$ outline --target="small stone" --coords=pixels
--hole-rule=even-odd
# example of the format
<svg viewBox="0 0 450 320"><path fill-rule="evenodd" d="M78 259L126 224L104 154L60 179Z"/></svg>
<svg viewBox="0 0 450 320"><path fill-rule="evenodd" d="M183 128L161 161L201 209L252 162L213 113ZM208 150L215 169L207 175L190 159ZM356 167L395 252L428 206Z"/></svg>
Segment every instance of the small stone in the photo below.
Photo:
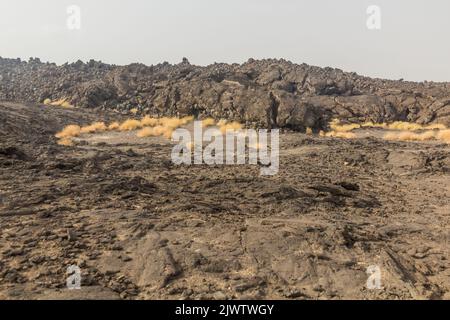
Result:
<svg viewBox="0 0 450 320"><path fill-rule="evenodd" d="M72 229L67 229L67 239L70 241L75 241L77 238L76 232Z"/></svg>
<svg viewBox="0 0 450 320"><path fill-rule="evenodd" d="M120 298L123 299L127 299L128 295L129 294L125 291L120 293Z"/></svg>
<svg viewBox="0 0 450 320"><path fill-rule="evenodd" d="M226 300L227 298L227 297L222 291L218 291L213 294L213 298L216 300Z"/></svg>

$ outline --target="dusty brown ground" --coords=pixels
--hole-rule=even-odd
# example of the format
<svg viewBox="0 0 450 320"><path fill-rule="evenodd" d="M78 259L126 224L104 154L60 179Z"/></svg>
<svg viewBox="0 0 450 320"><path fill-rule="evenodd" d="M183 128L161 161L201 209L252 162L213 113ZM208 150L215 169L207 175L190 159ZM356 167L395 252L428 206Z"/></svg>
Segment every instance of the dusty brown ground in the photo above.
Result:
<svg viewBox="0 0 450 320"><path fill-rule="evenodd" d="M118 116L78 110L0 103L0 299L98 298L153 299L242 299L246 298L281 299L450 299L449 227L450 219L450 146L446 144L391 142L372 137L349 140L316 137L295 133L281 134L280 174L272 177L261 177L257 166L173 166L170 159L171 143L161 138L138 139L132 134L87 136L82 143L74 147L57 146L53 134L67 124L113 119ZM74 264L82 269L82 290L66 290L66 268ZM366 268L371 265L380 266L382 289L368 291Z"/></svg>

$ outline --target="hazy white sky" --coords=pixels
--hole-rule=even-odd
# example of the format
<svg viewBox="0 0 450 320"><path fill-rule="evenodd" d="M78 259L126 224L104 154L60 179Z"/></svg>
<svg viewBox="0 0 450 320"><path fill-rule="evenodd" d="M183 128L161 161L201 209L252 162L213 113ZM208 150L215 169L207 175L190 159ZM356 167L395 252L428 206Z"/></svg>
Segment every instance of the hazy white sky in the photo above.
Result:
<svg viewBox="0 0 450 320"><path fill-rule="evenodd" d="M117 64L136 62L151 64L167 61L178 64L185 55L194 64L204 65L216 62L243 62L250 58L284 58L297 63L336 67L366 75L393 79L450 81L450 0L238 0L19 0L0 0L0 56L12 58L40 57L44 61L60 62L95 59ZM368 30L366 26L367 15L366 10L369 5L378 5L381 9L381 30ZM67 28L67 10L68 5L78 5L81 9L81 30L71 30Z"/></svg>

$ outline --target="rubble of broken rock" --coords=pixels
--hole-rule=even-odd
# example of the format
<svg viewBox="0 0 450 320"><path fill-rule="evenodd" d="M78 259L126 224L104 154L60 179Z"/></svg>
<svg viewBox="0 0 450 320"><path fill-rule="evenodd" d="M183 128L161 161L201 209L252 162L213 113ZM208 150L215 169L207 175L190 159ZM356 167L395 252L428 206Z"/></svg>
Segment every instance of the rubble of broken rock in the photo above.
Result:
<svg viewBox="0 0 450 320"><path fill-rule="evenodd" d="M1 102L0 107L0 273L0 299L377 299L450 299L449 213L450 209L450 145L436 141L421 142L387 141L375 137L340 139L290 132L280 134L280 170L276 176L260 176L258 165L173 165L170 157L173 144L162 137L138 138L134 133L120 139L126 133L110 134L106 140L96 140L96 134L79 137L85 142L71 146L57 145L54 135L68 123L88 124L97 121L117 120L118 115L99 110L86 111L78 108L51 108L40 105ZM81 269L81 290L67 290L67 266L76 265ZM378 290L366 287L371 265L381 269L381 286Z"/></svg>
<svg viewBox="0 0 450 320"><path fill-rule="evenodd" d="M282 59L250 60L242 64L230 64L218 63L206 66L191 65L187 59L176 65L165 63L149 66L138 64L123 66L110 65L92 60L86 63L80 61L59 66L52 63L42 63L38 58L27 61L0 58L0 100L40 103L65 99L72 105L79 107L115 110L121 113L128 113L132 110L140 114L151 114L161 116L172 116L195 115L239 121L247 126L288 128L303 132L308 126L316 131L324 129L332 118L339 118L349 122L379 122L404 121L417 122L422 124L439 123L450 125L450 84L429 82L420 83L369 78L337 69L315 67L304 64L298 65Z"/></svg>
<svg viewBox="0 0 450 320"><path fill-rule="evenodd" d="M204 67L190 65L186 59L180 64L114 66L95 61L57 65L33 59L27 62L0 58L0 211L0 299L370 299L450 299L449 211L450 145L439 140L419 142L383 140L379 134L359 135L352 139L339 139L314 133L326 127L334 118L357 123L402 121L450 124L450 90L448 83L418 83L367 78L335 69L298 65L282 60L251 60L241 65L216 64ZM171 161L172 142L159 136L139 137L133 132L104 132L105 140L93 134L82 134L75 145L58 145L55 134L70 123L85 126L98 121L108 123L128 119L130 113L169 116L191 115L239 121L247 126L289 128L280 134L280 170L276 176L260 176L258 165L174 165ZM82 271L81 290L66 290L67 268L70 264L78 266ZM367 287L368 271L373 265L381 270L381 287L374 290ZM61 107L48 107L49 102L64 101ZM381 128L363 128L373 133ZM297 132L310 128L309 134Z"/></svg>

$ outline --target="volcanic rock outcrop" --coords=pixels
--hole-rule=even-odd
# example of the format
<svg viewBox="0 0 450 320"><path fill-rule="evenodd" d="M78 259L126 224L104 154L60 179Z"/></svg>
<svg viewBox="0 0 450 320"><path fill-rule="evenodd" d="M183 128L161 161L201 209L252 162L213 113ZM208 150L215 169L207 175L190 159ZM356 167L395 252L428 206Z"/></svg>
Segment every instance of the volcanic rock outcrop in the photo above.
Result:
<svg viewBox="0 0 450 320"><path fill-rule="evenodd" d="M86 63L80 61L59 66L52 63L43 63L37 58L31 58L28 62L17 59L0 59L0 100L23 102L35 102L54 101L64 99L76 107L109 109L128 114L132 109L139 114L150 114L160 116L180 116L191 115L226 119L239 121L251 127L279 127L302 131L309 127L316 131L325 128L332 117L351 122L371 121L375 122L408 121L422 124L439 123L450 125L450 83L396 81L370 78L336 69L315 67L304 64L298 65L282 59L250 60L242 64L232 64L216 63L205 67L192 65L184 58L182 63L174 65L166 63L150 66L135 64L124 66L110 65L92 60Z"/></svg>

